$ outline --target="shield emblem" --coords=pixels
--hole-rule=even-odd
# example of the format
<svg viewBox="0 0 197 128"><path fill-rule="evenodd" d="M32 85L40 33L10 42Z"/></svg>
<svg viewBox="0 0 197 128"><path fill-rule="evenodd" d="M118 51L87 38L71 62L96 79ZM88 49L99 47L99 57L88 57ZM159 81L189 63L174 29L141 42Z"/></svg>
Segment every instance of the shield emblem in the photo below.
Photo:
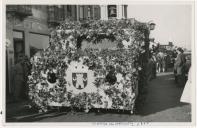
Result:
<svg viewBox="0 0 197 128"><path fill-rule="evenodd" d="M72 81L73 85L75 88L80 90L85 88L87 85L88 80L87 79L87 73L72 73Z"/></svg>

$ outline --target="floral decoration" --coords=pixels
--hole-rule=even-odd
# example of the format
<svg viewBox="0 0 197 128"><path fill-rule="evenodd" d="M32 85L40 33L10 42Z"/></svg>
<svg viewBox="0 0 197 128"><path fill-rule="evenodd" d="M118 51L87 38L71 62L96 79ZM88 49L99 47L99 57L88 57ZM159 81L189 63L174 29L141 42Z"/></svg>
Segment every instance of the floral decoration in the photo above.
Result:
<svg viewBox="0 0 197 128"><path fill-rule="evenodd" d="M104 21L100 20L96 21L88 21L84 23L73 21L67 21L63 22L55 29L51 33L51 37L49 42L50 46L37 54L31 59L32 68L28 83L29 85L29 96L34 106L43 111L47 111L48 107L52 102L57 103L61 106L68 106L82 108L104 108L109 108L109 101L112 102L110 107L114 109L121 109L132 110L137 96L136 91L138 85L139 73L143 68L139 59L144 52L144 42L145 38L144 33L149 29L145 23L141 23L137 21L133 23L128 19L124 20L112 20ZM70 91L67 91L67 87L72 85L65 79L67 69L72 61L82 61L84 65L88 66L90 70L94 71L94 75L96 78L94 84L98 89L97 93L85 93L74 94ZM92 43L99 43L104 37L118 44L116 49L103 49L101 50L88 48L82 51L80 48L82 40L86 40ZM110 66L113 67L117 80L112 84L106 81L106 76L110 71ZM129 48L125 49L121 43L124 41L130 42ZM104 91L104 95L101 95L100 91Z"/></svg>

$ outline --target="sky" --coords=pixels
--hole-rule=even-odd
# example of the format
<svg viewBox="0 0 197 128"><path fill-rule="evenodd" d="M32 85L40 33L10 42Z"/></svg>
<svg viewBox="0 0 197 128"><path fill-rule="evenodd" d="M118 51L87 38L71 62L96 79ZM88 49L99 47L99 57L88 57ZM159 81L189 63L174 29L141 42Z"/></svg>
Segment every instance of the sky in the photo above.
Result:
<svg viewBox="0 0 197 128"><path fill-rule="evenodd" d="M128 18L134 18L139 21L144 22L154 21L155 25L156 23L155 30L154 29L150 35L154 37L156 42L160 42L160 44L168 44L169 41L172 41L174 45L181 47L188 48L186 49L191 49L191 44L192 38L191 40L192 28L191 30L192 24L192 6L190 5L185 5L181 4L177 5L165 5L160 4L156 5L150 5L152 4L143 5L139 4L141 5L128 5Z"/></svg>

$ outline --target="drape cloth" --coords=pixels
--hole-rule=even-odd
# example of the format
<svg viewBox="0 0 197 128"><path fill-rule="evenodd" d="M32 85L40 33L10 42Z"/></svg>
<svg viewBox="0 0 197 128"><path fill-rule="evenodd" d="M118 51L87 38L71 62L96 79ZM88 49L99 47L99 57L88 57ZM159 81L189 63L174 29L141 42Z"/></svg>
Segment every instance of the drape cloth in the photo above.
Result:
<svg viewBox="0 0 197 128"><path fill-rule="evenodd" d="M192 93L192 89L191 91L192 85L192 83L191 76L192 78L191 73L191 69L190 67L188 75L188 79L185 86L180 100L181 102L190 103L192 102L191 99L192 94L191 96Z"/></svg>

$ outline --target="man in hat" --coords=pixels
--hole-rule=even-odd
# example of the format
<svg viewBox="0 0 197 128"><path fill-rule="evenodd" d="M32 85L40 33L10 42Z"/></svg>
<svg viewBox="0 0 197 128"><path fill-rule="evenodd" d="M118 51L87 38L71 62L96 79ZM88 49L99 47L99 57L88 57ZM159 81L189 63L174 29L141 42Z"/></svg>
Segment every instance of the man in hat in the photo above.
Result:
<svg viewBox="0 0 197 128"><path fill-rule="evenodd" d="M183 53L184 51L183 52L182 48L178 48L177 51L178 55L177 56L176 61L174 65L175 75L175 77L179 86L184 86L185 84L185 77L184 66L186 61L185 57Z"/></svg>

